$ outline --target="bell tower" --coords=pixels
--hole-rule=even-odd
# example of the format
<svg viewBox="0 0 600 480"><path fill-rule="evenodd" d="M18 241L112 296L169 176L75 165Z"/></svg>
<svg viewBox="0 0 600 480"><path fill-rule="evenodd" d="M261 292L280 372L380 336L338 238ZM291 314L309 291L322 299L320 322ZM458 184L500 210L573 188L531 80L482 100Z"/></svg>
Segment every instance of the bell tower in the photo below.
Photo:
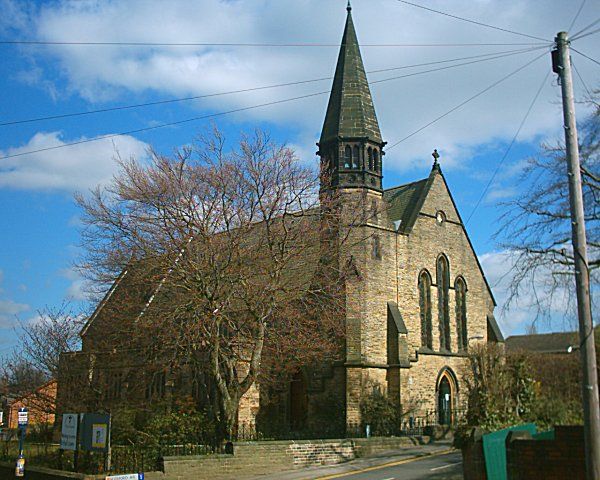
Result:
<svg viewBox="0 0 600 480"><path fill-rule="evenodd" d="M353 23L350 4L348 4L346 23L323 128L318 145L319 149L317 153L321 158L322 182L321 188L326 189L330 187L367 189L382 193L382 166L383 148L386 144L382 139Z"/></svg>

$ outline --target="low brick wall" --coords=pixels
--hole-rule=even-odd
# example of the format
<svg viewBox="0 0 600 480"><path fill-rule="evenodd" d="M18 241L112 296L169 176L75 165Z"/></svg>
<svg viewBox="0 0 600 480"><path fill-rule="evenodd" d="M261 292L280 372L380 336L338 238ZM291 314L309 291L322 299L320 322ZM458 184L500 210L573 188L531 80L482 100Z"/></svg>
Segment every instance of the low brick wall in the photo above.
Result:
<svg viewBox="0 0 600 480"><path fill-rule="evenodd" d="M537 440L511 437L507 437L507 466L508 480L544 480L585 479L585 458L583 426L556 426L555 431L555 440Z"/></svg>
<svg viewBox="0 0 600 480"><path fill-rule="evenodd" d="M481 429L472 429L468 438L462 447L463 472L464 480L487 480L487 475L486 471Z"/></svg>

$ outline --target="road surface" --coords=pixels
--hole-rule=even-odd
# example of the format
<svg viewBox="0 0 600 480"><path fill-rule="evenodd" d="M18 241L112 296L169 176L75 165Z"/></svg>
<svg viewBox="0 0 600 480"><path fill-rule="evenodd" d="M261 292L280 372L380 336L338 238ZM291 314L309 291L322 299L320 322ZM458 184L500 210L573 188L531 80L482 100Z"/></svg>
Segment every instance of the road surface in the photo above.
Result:
<svg viewBox="0 0 600 480"><path fill-rule="evenodd" d="M462 459L460 450L440 455L427 456L423 458L393 462L389 464L348 473L317 477L318 480L423 480L454 480L462 479Z"/></svg>

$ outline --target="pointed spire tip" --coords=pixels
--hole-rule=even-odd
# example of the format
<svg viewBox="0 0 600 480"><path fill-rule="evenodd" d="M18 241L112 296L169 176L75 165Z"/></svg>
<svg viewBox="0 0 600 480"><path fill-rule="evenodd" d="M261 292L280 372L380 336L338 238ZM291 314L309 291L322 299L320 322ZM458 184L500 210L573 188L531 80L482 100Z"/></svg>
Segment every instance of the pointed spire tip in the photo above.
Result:
<svg viewBox="0 0 600 480"><path fill-rule="evenodd" d="M351 0L348 0L346 11L350 13L352 9L352 7L350 1Z"/></svg>

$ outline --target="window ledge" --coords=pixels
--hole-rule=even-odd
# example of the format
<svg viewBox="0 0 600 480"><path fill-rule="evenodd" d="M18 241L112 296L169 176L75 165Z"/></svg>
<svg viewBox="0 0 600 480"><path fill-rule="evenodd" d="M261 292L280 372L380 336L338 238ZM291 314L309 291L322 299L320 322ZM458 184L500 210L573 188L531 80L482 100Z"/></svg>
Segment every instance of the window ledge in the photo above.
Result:
<svg viewBox="0 0 600 480"><path fill-rule="evenodd" d="M422 347L417 350L417 354L424 355L432 355L450 357L467 357L468 355L466 351L452 352L447 350L443 350L435 351L426 347Z"/></svg>

